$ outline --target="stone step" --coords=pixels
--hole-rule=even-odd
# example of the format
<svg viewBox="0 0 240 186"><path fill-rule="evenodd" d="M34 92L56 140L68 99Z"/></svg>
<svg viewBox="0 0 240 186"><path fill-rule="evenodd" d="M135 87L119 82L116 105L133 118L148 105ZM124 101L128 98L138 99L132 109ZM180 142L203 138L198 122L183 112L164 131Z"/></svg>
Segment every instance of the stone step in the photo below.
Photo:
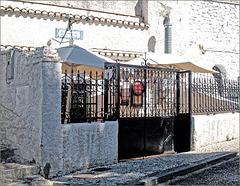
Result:
<svg viewBox="0 0 240 186"><path fill-rule="evenodd" d="M38 166L34 165L26 165L15 163L1 163L0 166L1 169L0 174L1 180L10 180L14 181L16 180L25 178L29 176L36 175L39 173L39 169Z"/></svg>
<svg viewBox="0 0 240 186"><path fill-rule="evenodd" d="M53 181L52 183L51 181L46 179L40 175L39 174L39 170L38 166L34 165L26 165L15 163L1 163L0 166L1 169L0 174L0 178L1 180L0 185L13 186L24 186L28 185L43 186L49 186L53 185Z"/></svg>
<svg viewBox="0 0 240 186"><path fill-rule="evenodd" d="M5 179L1 180L1 184L0 185L9 186L24 186L28 185L39 186L52 186L55 184L52 181L48 180L47 180L43 177L40 175L31 175L33 176L29 176L22 179L16 179L18 180L14 179L15 180L11 179Z"/></svg>
<svg viewBox="0 0 240 186"><path fill-rule="evenodd" d="M26 177L24 179L18 180L19 185L20 184L27 185L42 186L52 186L53 184L50 180L46 180L45 178L40 175L34 175Z"/></svg>

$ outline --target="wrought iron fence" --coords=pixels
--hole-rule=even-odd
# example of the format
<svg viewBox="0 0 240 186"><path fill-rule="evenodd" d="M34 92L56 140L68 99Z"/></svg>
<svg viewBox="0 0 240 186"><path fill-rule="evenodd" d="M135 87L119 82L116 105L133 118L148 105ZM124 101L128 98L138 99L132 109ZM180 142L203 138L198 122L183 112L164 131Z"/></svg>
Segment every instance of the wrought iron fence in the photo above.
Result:
<svg viewBox="0 0 240 186"><path fill-rule="evenodd" d="M118 65L109 63L108 65L105 65L104 76L105 80L104 100L105 100L104 105L104 120L115 120L119 118L119 96L120 92L119 85L119 74Z"/></svg>
<svg viewBox="0 0 240 186"><path fill-rule="evenodd" d="M235 111L239 111L239 81L235 80L231 80L223 79L212 76L212 74L203 74L193 73L192 84L191 82L192 94L192 113L213 113L222 112Z"/></svg>
<svg viewBox="0 0 240 186"><path fill-rule="evenodd" d="M93 72L86 73L85 71L81 73L79 71L75 74L73 74L73 70L69 75L66 70L62 78L62 94L61 117L62 123L70 123L89 122L102 120L104 117L104 76L103 72L99 73L97 72L91 73Z"/></svg>
<svg viewBox="0 0 240 186"><path fill-rule="evenodd" d="M119 87L120 85L119 116L120 118L149 117L174 116L176 112L176 70L170 69L164 69L138 66L120 65L119 68Z"/></svg>
<svg viewBox="0 0 240 186"><path fill-rule="evenodd" d="M180 114L184 114L191 113L192 109L192 98L191 89L192 75L191 71L180 71L182 72L178 72L177 75L176 80L177 78L177 94L176 92L177 100L177 115Z"/></svg>
<svg viewBox="0 0 240 186"><path fill-rule="evenodd" d="M187 113L193 114L204 113L211 113L235 111L239 111L239 81L225 80L214 78L212 74L206 75L196 73L192 73L188 71L182 72L171 69L164 69L148 67L132 66L120 64L109 64L105 66L105 70L100 72L78 72L74 75L72 71L69 75L66 70L62 78L62 111L61 115L62 123L73 123L88 122L108 120L115 120L119 118L136 117L155 117L174 116Z"/></svg>

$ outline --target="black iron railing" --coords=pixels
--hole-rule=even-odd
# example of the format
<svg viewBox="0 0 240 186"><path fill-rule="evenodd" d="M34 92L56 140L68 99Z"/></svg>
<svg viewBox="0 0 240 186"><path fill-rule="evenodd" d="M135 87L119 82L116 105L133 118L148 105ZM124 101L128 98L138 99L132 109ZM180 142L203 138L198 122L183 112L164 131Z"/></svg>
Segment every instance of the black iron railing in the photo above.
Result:
<svg viewBox="0 0 240 186"><path fill-rule="evenodd" d="M215 77L211 75L213 74L207 75L206 75L194 73L193 75L191 87L192 87L192 113L215 113L220 112L239 111L239 81L235 80L230 80L218 78L213 78Z"/></svg>
<svg viewBox="0 0 240 186"><path fill-rule="evenodd" d="M177 78L177 90L176 94L177 100L177 115L180 114L184 114L191 113L192 109L192 98L191 89L192 75L191 71L180 71L182 72L178 72L177 75L176 80Z"/></svg>
<svg viewBox="0 0 240 186"><path fill-rule="evenodd" d="M110 120L115 120L119 118L137 118L175 116L179 114L197 114L201 113L205 114L221 112L230 112L239 111L239 81L227 80L223 80L215 77L211 74L206 75L195 73L188 71L181 72L173 69L163 69L150 67L132 66L120 64L109 64L100 72L78 72L75 74L65 72L62 78L62 111L61 115L62 123L75 123L99 121Z"/></svg>
<svg viewBox="0 0 240 186"><path fill-rule="evenodd" d="M103 72L100 73L96 72L89 72L88 75L85 71L82 73L78 72L74 75L72 71L69 75L66 70L62 78L62 94L61 117L62 123L70 123L89 122L102 120L104 117L104 79Z"/></svg>
<svg viewBox="0 0 240 186"><path fill-rule="evenodd" d="M171 69L149 68L143 67L129 66L125 66L121 65L119 68L120 73L119 74L120 95L119 108L119 118L149 117L172 116L176 115L176 71Z"/></svg>

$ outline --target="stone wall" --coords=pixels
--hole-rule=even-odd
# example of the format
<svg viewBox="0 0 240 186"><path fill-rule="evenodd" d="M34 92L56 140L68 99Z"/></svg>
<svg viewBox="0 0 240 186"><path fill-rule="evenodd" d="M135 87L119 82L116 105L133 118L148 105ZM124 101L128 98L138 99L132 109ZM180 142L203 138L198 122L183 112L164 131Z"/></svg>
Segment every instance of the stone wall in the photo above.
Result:
<svg viewBox="0 0 240 186"><path fill-rule="evenodd" d="M54 3L67 7L44 5L42 1L37 1L42 4L14 1L1 1L1 45L9 45L30 46L37 47L46 45L48 40L55 37L55 28L67 28L68 21L65 17L69 13L78 21L72 25L74 29L83 31L83 40L77 40L73 43L87 49L95 48L144 52L149 51L149 47L158 53L163 53L164 43L164 30L163 21L165 17L169 15L172 23L172 39L173 53L183 56L197 65L210 68L217 64L223 65L227 71L227 77L236 79L239 75L239 4L204 1L114 1L53 1L47 3ZM81 133L81 125L74 125L64 126L60 124L60 76L61 64L44 56L43 48L27 58L22 52L16 52L17 59L14 65L14 78L6 80L7 63L10 58L8 52L1 53L1 108L2 140L13 148L22 161L35 162L46 168L51 164L50 175L56 175L90 165L87 158L83 160L86 164L77 160L86 155L96 163L108 161L102 157L96 161L83 149L88 149L88 146L75 149L75 143L79 144L82 139L88 144L92 141L94 147L99 142L102 128L104 128L103 134L107 136L102 142L109 142L103 146L106 154L101 155L108 157L109 162L116 162L117 156L117 134L111 131L116 129L107 126L117 127L117 122L102 127L102 122L93 126L83 125L89 133L98 132L95 136L88 137L70 138L71 134L76 136ZM198 118L203 117L207 119L214 116L194 116L196 133L197 147L207 144L203 130L208 128L211 132L210 127L202 128ZM74 156L72 160L64 157L69 155L70 149L74 149L74 152L84 152L83 155ZM61 45L52 39L52 47L59 47L70 44L68 42ZM223 130L231 125L219 124L216 131ZM227 134L223 133L218 140L225 140ZM91 9L93 10L74 9L75 6L79 8ZM85 20L82 16L89 17L90 21ZM212 127L218 125L213 120ZM109 152L113 152L113 156L109 158ZM235 115L224 115L230 118ZM208 141L216 141L214 137ZM78 161L77 167L73 164Z"/></svg>
<svg viewBox="0 0 240 186"><path fill-rule="evenodd" d="M40 147L41 143L42 119L42 108L41 106L43 97L42 86L42 78L41 63L32 61L23 53L17 50L16 49L14 56L13 55L14 60L13 69L14 71L12 79L7 79L7 64L11 62L10 57L11 51L1 52L1 139L4 144L15 150L15 154L20 157L19 161L37 162L38 164L41 160L41 154ZM34 60L34 55L30 57Z"/></svg>
<svg viewBox="0 0 240 186"><path fill-rule="evenodd" d="M55 50L48 47L40 47L33 55L27 56L19 50L15 50L12 60L10 58L11 51L1 52L1 141L3 145L13 149L15 154L14 161L25 163L36 163L40 168L40 172L47 178L94 166L115 163L118 161L118 122L116 121L101 123L71 124L65 125L61 124L61 64ZM11 61L13 64L14 74L13 79L7 74L7 64Z"/></svg>
<svg viewBox="0 0 240 186"><path fill-rule="evenodd" d="M239 138L239 113L235 112L237 113L221 113L214 115L193 115L192 120L192 144L193 150L196 150L201 148L201 147L220 142L231 140L237 138Z"/></svg>
<svg viewBox="0 0 240 186"><path fill-rule="evenodd" d="M196 54L195 55L196 63L200 63L204 66L213 66L216 64L220 64L224 66L227 71L227 77L236 79L239 75L239 4L233 3L235 4L216 2L212 2L208 1L204 2L200 1L195 1L190 5L189 22L189 41L192 47L197 46L201 51L198 58Z"/></svg>
<svg viewBox="0 0 240 186"><path fill-rule="evenodd" d="M148 7L149 37L153 35L156 39L155 46L155 52L163 53L164 49L164 32L163 19L169 14L172 25L172 53L174 53L182 56L187 60L202 67L210 69L217 64L223 65L227 71L227 78L236 79L239 75L239 4L233 3L226 3L206 1L149 1Z"/></svg>

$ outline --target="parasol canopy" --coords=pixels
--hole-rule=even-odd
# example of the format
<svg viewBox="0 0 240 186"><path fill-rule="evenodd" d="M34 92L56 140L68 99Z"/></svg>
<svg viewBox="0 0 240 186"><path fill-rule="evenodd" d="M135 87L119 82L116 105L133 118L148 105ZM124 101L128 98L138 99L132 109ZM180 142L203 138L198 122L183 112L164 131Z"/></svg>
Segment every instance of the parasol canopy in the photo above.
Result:
<svg viewBox="0 0 240 186"><path fill-rule="evenodd" d="M104 68L104 63L107 62L105 59L101 58L89 51L76 45L69 45L71 46L62 47L57 49L57 53L58 53L60 58L65 62L69 62L78 65L83 65L95 67Z"/></svg>
<svg viewBox="0 0 240 186"><path fill-rule="evenodd" d="M190 62L182 57L180 56L175 55L171 54L161 54L149 52L147 53L146 54L146 63L150 65L151 66L162 68L175 68L183 71L190 70L193 72L204 73L219 73L216 71L201 67L198 65L193 64L195 63ZM139 65L144 65L144 59L142 58L136 58L134 59L129 61L124 64Z"/></svg>
<svg viewBox="0 0 240 186"><path fill-rule="evenodd" d="M57 52L59 56L63 62L62 67L62 73L64 73L66 69L69 74L73 69L75 75L75 73L79 70L81 72L85 71L87 75L88 73L89 75L90 71L94 73L97 71L99 72L103 72L104 64L106 62L112 62L112 63L116 62L111 59L89 51L76 45L69 45L71 46L62 47L57 49Z"/></svg>

